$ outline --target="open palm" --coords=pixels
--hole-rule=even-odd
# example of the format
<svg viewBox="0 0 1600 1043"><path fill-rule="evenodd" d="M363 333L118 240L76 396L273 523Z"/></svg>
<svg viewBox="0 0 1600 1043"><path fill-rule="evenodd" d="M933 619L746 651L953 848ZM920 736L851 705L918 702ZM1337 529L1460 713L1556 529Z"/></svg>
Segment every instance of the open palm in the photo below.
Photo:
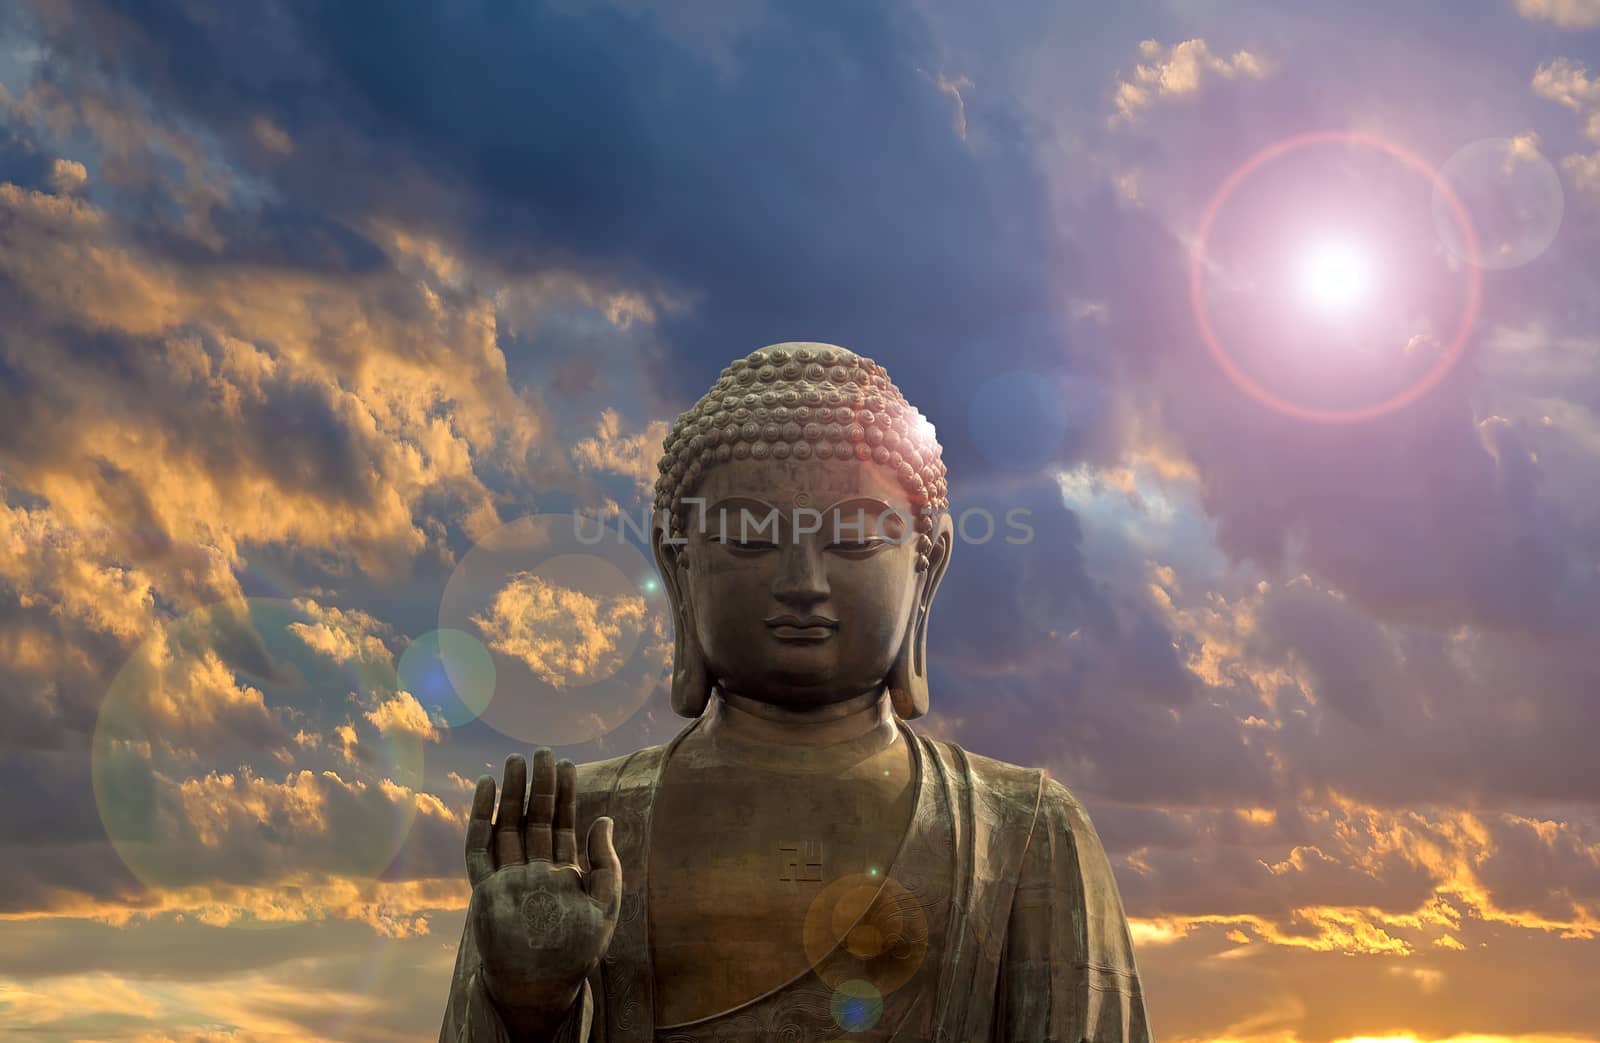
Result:
<svg viewBox="0 0 1600 1043"><path fill-rule="evenodd" d="M527 767L520 754L506 761L499 811L495 814L495 781L489 774L479 778L467 830L466 861L473 892L468 917L482 962L483 981L500 1012L518 1024L559 1022L604 954L614 932L620 907L621 871L613 840L613 822L608 816L596 819L585 836L590 869L585 872L576 860L576 767L567 759L557 763L549 748L535 751L531 792L525 801Z"/></svg>

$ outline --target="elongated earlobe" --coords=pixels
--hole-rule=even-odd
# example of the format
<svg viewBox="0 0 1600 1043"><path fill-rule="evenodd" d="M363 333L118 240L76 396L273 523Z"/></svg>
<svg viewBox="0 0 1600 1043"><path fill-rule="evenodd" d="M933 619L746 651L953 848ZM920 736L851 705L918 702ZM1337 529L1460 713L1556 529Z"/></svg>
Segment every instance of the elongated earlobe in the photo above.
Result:
<svg viewBox="0 0 1600 1043"><path fill-rule="evenodd" d="M665 528L657 527L652 531L652 551L672 612L674 632L674 647L670 693L673 710L684 717L698 718L708 704L712 687L712 682L704 655L700 648L692 603L688 595L682 544L667 544Z"/></svg>
<svg viewBox="0 0 1600 1043"><path fill-rule="evenodd" d="M914 614L907 626L900 650L886 680L894 710L901 719L912 720L928 713L930 703L926 656L927 628L933 598L948 566L953 540L947 521L941 528L932 544L926 568L918 567L924 574Z"/></svg>
<svg viewBox="0 0 1600 1043"><path fill-rule="evenodd" d="M712 686L704 657L699 646L691 604L685 598L683 610L675 616L674 657L671 684L671 700L674 711L684 717L699 718L708 704Z"/></svg>
<svg viewBox="0 0 1600 1043"><path fill-rule="evenodd" d="M920 604L914 617L909 623L904 640L887 679L891 702L895 712L902 720L911 720L925 715L929 706L929 691L926 670L925 644L926 640L926 608Z"/></svg>

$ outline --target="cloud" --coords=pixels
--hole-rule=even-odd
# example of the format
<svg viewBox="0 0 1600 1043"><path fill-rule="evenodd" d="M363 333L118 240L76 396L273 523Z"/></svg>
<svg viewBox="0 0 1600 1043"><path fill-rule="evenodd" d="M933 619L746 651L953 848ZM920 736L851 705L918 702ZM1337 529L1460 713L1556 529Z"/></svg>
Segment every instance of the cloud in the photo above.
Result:
<svg viewBox="0 0 1600 1043"><path fill-rule="evenodd" d="M965 90L971 90L974 86L973 80L965 76L948 77L940 73L932 78L939 91L951 99L952 111L952 129L961 140L967 140L968 132L965 100L961 92Z"/></svg>
<svg viewBox="0 0 1600 1043"><path fill-rule="evenodd" d="M1470 362L1455 367L1426 397L1395 413L1361 424L1318 424L1277 414L1248 401L1197 343L1180 229L1167 227L1162 208L1117 212L1120 234L1107 234L1102 270L1109 321L1105 336L1122 346L1125 371L1144 390L1136 427L1142 438L1181 446L1202 483L1202 507L1216 522L1216 543L1238 566L1251 565L1284 581L1303 571L1324 579L1384 619L1568 632L1583 626L1597 592L1592 570L1571 567L1591 543L1582 519L1590 508L1567 502L1583 484L1577 458L1548 456L1551 438L1514 394L1519 386L1540 386L1548 396L1585 400L1591 393L1586 379L1555 392L1548 373L1525 373L1514 383L1487 380Z"/></svg>
<svg viewBox="0 0 1600 1043"><path fill-rule="evenodd" d="M788 337L835 340L874 355L941 427L958 505L1032 510L1033 543L960 546L933 620L934 734L1054 773L1082 791L1114 856L1169 1035L1318 1041L1406 1027L1421 1039L1516 1033L1537 1008L1555 1033L1594 1024L1567 983L1586 968L1595 913L1592 736L1593 463L1600 441L1582 255L1554 253L1533 284L1512 273L1454 382L1394 424L1320 433L1241 406L1195 346L1181 259L1195 199L1263 141L1349 117L1376 95L1395 134L1455 135L1414 100L1462 89L1426 59L1466 33L1424 8L1329 37L1315 15L1255 12L1249 29L1288 53L1307 25L1323 34L1277 77L1256 46L1225 58L1197 39L1144 46L1108 101L1109 61L1150 30L1118 9L1061 45L1028 20L861 5L515 5L397 5L380 24L335 7L159 0L134 19L101 0L50 1L4 15L29 38L35 81L0 97L0 428L1 827L5 914L42 966L4 965L50 1033L50 981L105 971L139 991L75 1037L410 1038L435 1018L467 894L459 862L464 787L507 742L482 723L443 731L388 673L394 639L435 626L437 589L462 549L528 504L637 496L652 484L661 421L694 399L731 356ZM162 769L150 791L185 875L132 874L105 837L88 746L111 681L125 665L159 683L132 702ZM604 672L633 637L626 598L571 601L553 578L520 575L479 622L542 680L577 683ZM970 430L974 375L998 364L1069 382L1071 429L1039 469L1003 473ZM195 610L276 585L303 597L284 643L184 630ZM579 755L624 753L677 731L663 692ZM1590 124L1600 90L1570 61L1544 70L1534 89ZM1053 193L1079 171L1066 154L1121 183ZM214 923L238 934L190 936L216 969L169 940ZM74 928L118 921L120 945Z"/></svg>
<svg viewBox="0 0 1600 1043"><path fill-rule="evenodd" d="M32 1024L66 1021L70 1017L109 1013L148 1017L160 1011L160 1004L145 992L115 977L100 975L85 975L54 983L24 987L14 985L0 988L0 997L5 1004L8 1016Z"/></svg>
<svg viewBox="0 0 1600 1043"><path fill-rule="evenodd" d="M20 117L13 97L4 84L0 82L0 182L16 184L28 188L47 188L56 168L56 162L42 146L38 133Z"/></svg>
<svg viewBox="0 0 1600 1043"><path fill-rule="evenodd" d="M1009 761L1046 766L1096 808L1096 798L1129 803L1212 800L1257 803L1272 791L1270 766L1259 749L1248 744L1235 711L1206 695L1203 686L1187 668L1174 634L1142 586L1129 586L1117 572L1116 553L1103 541L1099 524L1079 503L1067 504L1055 482L1032 479L985 491L968 486L959 501L959 511L986 509L998 520L1014 509L1024 509L1033 534L1025 543L1007 543L1005 529L987 543L958 543L932 616L929 640L933 715L960 720L959 741L968 748ZM944 607L980 604L986 609L976 616ZM1115 523L1106 539L1122 537L1122 526Z"/></svg>
<svg viewBox="0 0 1600 1043"><path fill-rule="evenodd" d="M499 289L565 272L612 302L618 322L650 313L658 324L617 369L638 373L656 402L697 395L729 358L790 335L860 346L898 373L914 370L933 345L952 346L986 336L1035 341L1070 258L1045 224L1019 216L1047 197L1025 130L1000 105L985 109L981 143L952 133L951 97L920 71L944 66L922 22L862 4L798 11L771 4L701 18L664 13L652 5L530 5L490 19L458 18L424 7L398 7L383 28L382 61L372 61L370 26L342 14L294 4L294 16L268 20L242 8L237 20L181 0L166 3L136 27L91 0L43 10L26 21L39 46L54 56L58 96L41 91L34 107L85 123L88 96L104 109L119 101L143 115L95 123L120 146L130 185L227 195L207 210L225 217L246 195L297 202L324 233L291 235L278 249L324 244L330 267L353 253L330 229L344 229L382 251L381 228L398 226L495 276ZM247 244L214 219L162 224L167 239L230 252ZM452 70L449 90L422 103L391 72L442 62ZM183 128L203 127L210 168L239 171L229 184L199 176ZM265 149L256 130L266 118L294 144L288 155ZM159 180L160 163L135 151L139 142L156 142L173 174ZM542 103L554 93L587 98L583 113ZM525 332L533 325L516 315L511 292L505 329ZM248 229L282 228L284 216L263 214ZM980 125L963 94L968 131ZM755 171L742 159L768 157ZM588 133L598 117L609 133Z"/></svg>
<svg viewBox="0 0 1600 1043"><path fill-rule="evenodd" d="M1600 104L1600 82L1591 77L1583 64L1568 58L1557 58L1537 69L1532 80L1532 88L1537 96L1559 103L1582 114Z"/></svg>
<svg viewBox="0 0 1600 1043"><path fill-rule="evenodd" d="M1595 0L1515 0L1516 11L1525 18L1549 23L1564 29L1585 29L1600 26L1600 3Z"/></svg>
<svg viewBox="0 0 1600 1043"><path fill-rule="evenodd" d="M483 302L449 305L439 293L397 280L388 305L406 301L415 311L395 313L360 289L323 288L294 274L187 272L121 244L103 212L77 201L0 186L0 208L11 212L7 257L29 259L5 267L16 319L6 358L16 387L28 389L33 427L27 441L9 445L13 479L68 517L112 519L219 546L232 559L242 540L294 540L311 547L353 548L371 571L421 551L425 537L414 521L414 505L436 491L473 503L487 496L472 461L499 451L525 455L540 436L537 408L508 388ZM119 349L139 359L113 386L99 361ZM117 410L80 413L74 403L83 394L109 395ZM437 402L496 404L464 409L458 421L432 414ZM57 343L57 352L19 354L24 335ZM316 311L278 305L309 293L324 295ZM324 353L315 346L325 334L344 344L343 352ZM131 444L120 434L132 425L143 431L142 442Z"/></svg>
<svg viewBox="0 0 1600 1043"><path fill-rule="evenodd" d="M577 471L621 475L633 479L642 494L650 494L659 475L657 465L670 425L665 421L651 421L642 430L626 435L622 432L623 420L616 410L608 408L602 411L594 436L576 441L570 452Z"/></svg>
<svg viewBox="0 0 1600 1043"><path fill-rule="evenodd" d="M266 894L272 884L295 878L314 879L321 873L335 889L346 876L355 891L385 868L408 831L419 828L437 841L443 836L428 824L434 820L446 835L462 824L460 814L434 797L384 779L342 778L335 770L286 772L281 781L257 776L249 768L224 774L213 771L177 780L156 779L151 796L160 834L149 838L163 849L146 851L130 825L118 820L122 808L109 808L110 827L141 872L156 886L194 890L213 884L252 886Z"/></svg>
<svg viewBox="0 0 1600 1043"><path fill-rule="evenodd" d="M70 917L125 924L178 915L217 925L290 923L347 918L393 938L426 932L429 911L462 908L467 892L459 855L466 805L391 782L301 769L271 779L245 769L227 773L207 772L176 779L154 776L145 788L155 834L141 828L127 799L107 805L105 825L117 842L56 844L43 837L26 847L0 847L9 874L0 919ZM95 854L95 870L79 869L89 851ZM124 859L137 873L137 884L123 871Z"/></svg>
<svg viewBox="0 0 1600 1043"><path fill-rule="evenodd" d="M1119 81L1114 90L1115 113L1110 120L1112 125L1133 122L1145 111L1163 100L1195 95L1207 77L1261 79L1270 74L1273 68L1266 60L1243 49L1228 58L1214 54L1205 40L1197 38L1166 46L1155 40L1144 40L1140 45L1141 64L1136 65L1131 78Z"/></svg>
<svg viewBox="0 0 1600 1043"><path fill-rule="evenodd" d="M0 983L0 995L8 1000L8 1012L30 1032L66 1035L86 1043L115 1040L127 1043L240 1043L245 1040L290 1043L327 1037L322 1033L345 1030L339 1022L349 1019L357 1027L342 1038L390 1042L407 1037L384 1014L385 999L361 987L361 981L341 965L338 984L312 980L301 970L292 986L260 973L241 974L221 988L97 975L76 975L50 980ZM343 1011L341 1018L332 1017L330 1011Z"/></svg>
<svg viewBox="0 0 1600 1043"><path fill-rule="evenodd" d="M366 713L365 718L374 725L385 735L401 734L436 742L441 740L442 734L439 728L428 716L425 710L410 692L401 691L379 703L375 709Z"/></svg>
<svg viewBox="0 0 1600 1043"><path fill-rule="evenodd" d="M86 185L88 178L87 170L82 163L72 160L58 158L52 163L49 181L52 190L59 195L69 195L79 191Z"/></svg>
<svg viewBox="0 0 1600 1043"><path fill-rule="evenodd" d="M1571 730L1593 727L1584 677L1582 639L1507 633L1481 626L1385 621L1342 591L1303 575L1281 585L1264 579L1236 591L1188 590L1164 584L1156 602L1189 671L1206 686L1206 700L1222 703L1251 748L1275 765L1276 793L1341 792L1387 807L1475 801L1489 803L1595 799L1593 782L1563 762ZM1483 750L1496 750L1492 765L1486 766Z"/></svg>
<svg viewBox="0 0 1600 1043"><path fill-rule="evenodd" d="M53 747L19 754L1 815L28 843L0 847L9 885L0 904L10 915L129 915L204 906L213 920L304 915L318 903L291 901L283 911L272 908L274 888L357 889L386 871L406 843L437 851L455 848L461 813L420 788L422 741L441 742L442 734L410 694L395 688L388 652L373 633L385 627L361 611L271 599L222 602L178 619L161 619L120 665L83 728L94 741L59 730ZM16 742L74 708L57 699L20 702L16 708L46 718L22 730ZM435 856L408 859L408 872L456 875L455 858L440 864ZM325 915L380 915L343 899ZM253 897L207 897L209 888L254 891ZM33 801L34 791L59 793L55 800Z"/></svg>
<svg viewBox="0 0 1600 1043"><path fill-rule="evenodd" d="M251 555L264 546L302 554L334 571L392 575L424 552L448 557L451 526L482 527L496 519L487 476L514 467L537 473L547 430L538 401L510 385L495 332L492 296L454 288L436 277L403 242L390 243L392 267L330 271L330 256L286 253L264 240L286 215L231 197L206 205L208 227L223 239L200 245L189 233L141 225L100 182L142 186L156 214L198 205L187 197L155 201L169 188L152 153L167 139L132 132L109 93L76 99L41 89L10 105L8 117L32 128L84 126L105 153L95 163L93 202L77 191L78 160L60 160L55 194L20 184L0 184L0 292L9 320L0 344L1 399L11 420L0 433L5 499L0 508L1 647L6 650L4 696L13 724L6 741L59 744L87 734L106 680L142 640L179 613L237 595ZM314 637L372 641L337 627ZM197 164L195 143L167 143Z"/></svg>
<svg viewBox="0 0 1600 1043"><path fill-rule="evenodd" d="M1146 932L1163 945L1205 926L1226 925L1236 930L1234 941L1317 951L1413 956L1433 948L1454 949L1503 927L1531 931L1562 939L1592 939L1600 930L1600 909L1592 890L1596 823L1529 818L1513 813L1476 814L1437 807L1390 811L1332 794L1326 799L1284 804L1269 818L1217 810L1160 812L1161 826L1135 823L1143 842L1120 855L1119 889ZM1112 850L1118 846L1122 814L1096 816ZM1518 880L1515 866L1531 873Z"/></svg>
<svg viewBox="0 0 1600 1043"><path fill-rule="evenodd" d="M539 680L559 688L601 680L617 670L636 646L641 635L647 609L642 596L601 596L559 585L533 573L520 572L510 576L492 600L486 613L471 617L484 636L485 644L493 651L521 661Z"/></svg>
<svg viewBox="0 0 1600 1043"><path fill-rule="evenodd" d="M288 134L268 117L260 116L253 122L253 131L262 147L273 153L286 156L292 154L294 148L293 143Z"/></svg>
<svg viewBox="0 0 1600 1043"><path fill-rule="evenodd" d="M1591 76L1583 63L1562 57L1540 66L1533 75L1532 88L1536 96L1556 102L1577 113L1583 121L1581 129L1583 136L1594 145L1600 146L1600 80ZM1600 200L1600 147L1588 153L1574 152L1562 158L1560 167L1584 199L1592 205Z"/></svg>
<svg viewBox="0 0 1600 1043"><path fill-rule="evenodd" d="M341 664L356 662L390 662L391 656L381 634L391 629L368 613L355 609L342 610L336 607L319 605L314 599L306 599L300 603L316 621L309 623L295 621L285 628L313 650Z"/></svg>

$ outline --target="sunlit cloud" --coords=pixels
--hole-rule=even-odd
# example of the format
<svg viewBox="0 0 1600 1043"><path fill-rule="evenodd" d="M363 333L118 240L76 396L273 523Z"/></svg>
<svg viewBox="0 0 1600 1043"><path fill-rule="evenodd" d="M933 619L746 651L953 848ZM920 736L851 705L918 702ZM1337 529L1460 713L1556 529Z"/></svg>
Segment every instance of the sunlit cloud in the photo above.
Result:
<svg viewBox="0 0 1600 1043"><path fill-rule="evenodd" d="M233 975L218 982L190 983L90 974L26 981L0 979L0 1000L10 1025L47 1038L69 1038L87 1043L226 1043L320 1043L331 1029L350 1039L387 1043L412 1037L385 1015L396 1000L360 987L360 980L316 981L317 960L296 961L290 982L264 971Z"/></svg>
<svg viewBox="0 0 1600 1043"><path fill-rule="evenodd" d="M1196 38L1168 46L1152 39L1141 42L1139 50L1142 61L1136 65L1131 77L1118 82L1114 94L1115 115L1111 119L1112 125L1134 121L1144 112L1161 101L1196 94L1207 78L1234 79L1239 78L1262 79L1272 72L1272 64L1257 55L1243 49L1228 57L1215 54L1205 40Z"/></svg>
<svg viewBox="0 0 1600 1043"><path fill-rule="evenodd" d="M187 919L217 927L240 925L260 927L338 920L361 924L381 937L398 938L428 935L432 914L465 910L471 895L464 875L401 881L363 880L311 872L297 872L263 885L236 885L220 883L152 890L116 899L100 899L62 892L34 911L0 913L0 921L90 920L126 928L162 919L181 921Z"/></svg>
<svg viewBox="0 0 1600 1043"><path fill-rule="evenodd" d="M639 431L624 434L623 420L616 410L608 408L602 412L594 436L577 440L569 452L578 471L621 475L632 479L643 494L652 490L659 475L657 464L669 426L666 421L652 421Z"/></svg>
<svg viewBox="0 0 1600 1043"><path fill-rule="evenodd" d="M1523 17L1552 24L1563 29L1584 29L1600 26L1600 3L1595 0L1515 0L1516 9Z"/></svg>
<svg viewBox="0 0 1600 1043"><path fill-rule="evenodd" d="M330 606L322 606L310 598L302 603L319 619L311 624L296 622L287 627L309 647L341 664L372 661L388 663L392 657L380 634L390 629L367 613L357 610L343 610Z"/></svg>
<svg viewBox="0 0 1600 1043"><path fill-rule="evenodd" d="M1209 189L1257 147L1312 126L1370 125L1437 160L1474 134L1506 133L1505 163L1529 161L1571 119L1562 172L1573 192L1600 200L1600 82L1578 59L1542 55L1528 87L1477 105L1492 54L1525 79L1549 29L1596 25L1600 10L1581 0L1511 0L1491 24L1527 37L1501 42L1439 3L1397 30L1373 4L1327 14L1110 6L1092 24L1046 11L838 6L836 26L768 4L520 6L484 36L467 20L399 21L362 45L316 16L253 20L172 4L168 34L146 32L84 0L25 0L0 48L0 710L8 829L0 921L28 935L0 974L0 1021L30 1038L158 1043L431 1039L468 899L460 839L474 777L559 729L586 760L669 738L682 725L663 704L671 633L643 558L602 595L558 570L496 569L451 625L476 628L503 671L576 696L525 722L433 718L440 696L396 678L398 652L441 621L439 587L508 518L575 499L614 518L648 501L666 422L731 355L785 335L834 337L879 357L941 424L955 501L1031 507L1035 539L1024 548L960 547L935 616L935 711L919 732L1057 774L1082 793L1113 859L1161 1038L1197 1043L1579 1043L1593 1014L1575 998L1600 938L1600 830L1593 773L1594 466L1600 455L1586 239L1569 223L1533 277L1498 272L1465 368L1392 424L1316 433L1242 409L1206 368L1181 284L1185 238ZM1038 476L995 475L961 435L973 388L943 373L962 351L998 365L1083 375L1061 446ZM1332 222L1295 232L1276 275L1297 320L1339 327L1393 287L1383 243ZM544 107L562 62L495 64L494 47L593 32L620 60ZM254 643L217 640L192 621L249 593L295 613L265 670ZM362 68L426 70L408 39L475 56L439 93ZM1407 314L1393 356L1421 362L1446 349L1449 331ZM89 785L109 748L133 771L126 806L98 802ZM130 825L154 825L171 859L129 848ZM97 724L121 714L137 725L92 751ZM1465 99L1457 111L1429 112L1419 97ZM626 658L626 692L600 685Z"/></svg>
<svg viewBox="0 0 1600 1043"><path fill-rule="evenodd" d="M410 692L400 691L380 702L378 706L363 716L385 734L400 733L439 742L442 732Z"/></svg>
<svg viewBox="0 0 1600 1043"><path fill-rule="evenodd" d="M534 573L520 573L509 578L493 600L486 614L472 617L490 650L521 660L540 680L557 687L590 682L613 673L637 642L645 621L646 607L643 597L604 597L554 584Z"/></svg>
<svg viewBox="0 0 1600 1043"><path fill-rule="evenodd" d="M1540 66L1532 78L1532 89L1537 96L1560 104L1578 114L1581 120L1580 132L1592 144L1600 146L1600 80L1593 77L1582 62L1562 57ZM1592 205L1600 200L1600 148L1587 153L1573 151L1561 160L1560 167L1585 200ZM1551 7L1574 13L1582 10L1586 18L1591 11L1600 12L1600 8L1583 0L1573 0L1569 4L1551 3Z"/></svg>

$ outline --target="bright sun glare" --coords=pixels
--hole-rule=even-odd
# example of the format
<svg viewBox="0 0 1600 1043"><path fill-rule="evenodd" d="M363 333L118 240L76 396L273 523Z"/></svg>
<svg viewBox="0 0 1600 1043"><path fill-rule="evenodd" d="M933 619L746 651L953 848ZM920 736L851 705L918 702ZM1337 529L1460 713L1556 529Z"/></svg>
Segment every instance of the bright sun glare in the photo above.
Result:
<svg viewBox="0 0 1600 1043"><path fill-rule="evenodd" d="M1356 246L1348 242L1330 241L1317 244L1306 252L1300 266L1300 288L1307 301L1323 311L1333 313L1346 313L1365 300L1371 288L1371 267L1367 256Z"/></svg>

